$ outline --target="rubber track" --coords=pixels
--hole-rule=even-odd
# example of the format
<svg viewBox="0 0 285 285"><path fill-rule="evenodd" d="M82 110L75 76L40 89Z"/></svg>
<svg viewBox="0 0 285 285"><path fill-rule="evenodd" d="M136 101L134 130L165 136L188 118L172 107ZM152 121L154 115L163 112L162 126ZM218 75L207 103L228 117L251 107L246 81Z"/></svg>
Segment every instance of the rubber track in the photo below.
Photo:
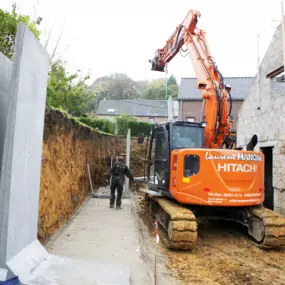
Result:
<svg viewBox="0 0 285 285"><path fill-rule="evenodd" d="M197 232L197 223L196 218L194 214L191 210L185 208L165 198L151 197L151 200L155 201L160 207L162 211L168 215L170 220L167 232L160 224L159 227L159 234L161 239L168 249L175 250L188 250L193 249L196 245L198 235Z"/></svg>
<svg viewBox="0 0 285 285"><path fill-rule="evenodd" d="M254 216L258 218L263 224L265 230L265 234L264 238L262 242L259 246L263 248L277 248L281 247L285 245L285 217L282 216L277 213L270 210L262 206L255 206L249 208L250 213Z"/></svg>

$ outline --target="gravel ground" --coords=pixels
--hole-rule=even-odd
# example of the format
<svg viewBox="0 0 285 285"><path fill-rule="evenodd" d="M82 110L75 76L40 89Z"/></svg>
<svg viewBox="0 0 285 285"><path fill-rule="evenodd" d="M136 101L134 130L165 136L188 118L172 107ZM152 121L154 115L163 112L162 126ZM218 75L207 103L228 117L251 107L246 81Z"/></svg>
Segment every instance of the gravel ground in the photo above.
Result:
<svg viewBox="0 0 285 285"><path fill-rule="evenodd" d="M219 284L223 285L234 284L264 284L285 284L285 250L274 250L266 251L258 248L246 233L245 229L236 224L222 222L215 222L199 224L199 238L197 248L189 252L168 251L161 242L158 246L157 258L158 266L157 270L158 274L157 279L159 284ZM145 210L143 199L144 197L141 192L135 191L132 196L138 218L138 225L145 248L144 253L152 275L154 275L154 257L155 253L154 230L154 221Z"/></svg>

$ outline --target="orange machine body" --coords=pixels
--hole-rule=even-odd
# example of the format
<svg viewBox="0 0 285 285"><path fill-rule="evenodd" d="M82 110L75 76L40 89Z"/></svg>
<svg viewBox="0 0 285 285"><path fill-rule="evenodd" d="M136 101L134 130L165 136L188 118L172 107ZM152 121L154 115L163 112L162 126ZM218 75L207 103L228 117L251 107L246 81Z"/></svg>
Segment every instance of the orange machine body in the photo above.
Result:
<svg viewBox="0 0 285 285"><path fill-rule="evenodd" d="M158 191L162 188L166 196L169 191L174 199L183 204L214 206L249 206L261 204L264 200L264 158L262 153L253 151L257 143L257 135L253 136L251 147L247 147L248 150L232 149L236 143L236 133L232 128L232 106L231 87L227 85L215 62L207 40L205 31L196 27L201 13L195 10L190 10L186 17L170 36L162 49L157 49L154 58L149 61L152 65L151 70L165 72L168 63L175 57L180 50L185 51L184 46L191 60L197 79L196 87L200 90L203 101L201 113L201 124L204 123L203 143L192 147L190 141L197 139L196 134L190 135L179 134L179 141L184 143L182 147L169 146L169 155L161 158L162 146L157 146L158 152L155 157L159 163L155 169L158 181L156 186L154 179L153 189ZM172 132L170 126L179 122L173 122L167 127L165 123L165 141L172 141ZM184 167L186 155L190 156L188 163L188 169ZM165 171L166 161L169 162L169 170ZM194 126L184 123L186 129ZM189 144L185 143L188 139Z"/></svg>
<svg viewBox="0 0 285 285"><path fill-rule="evenodd" d="M183 204L203 205L212 206L248 206L261 204L264 200L264 156L261 152L220 149L216 150L210 149L182 149L180 150L172 150L170 158L170 171L169 190L174 199ZM185 175L185 159L186 155L197 156L199 161L199 169L196 175L189 176Z"/></svg>

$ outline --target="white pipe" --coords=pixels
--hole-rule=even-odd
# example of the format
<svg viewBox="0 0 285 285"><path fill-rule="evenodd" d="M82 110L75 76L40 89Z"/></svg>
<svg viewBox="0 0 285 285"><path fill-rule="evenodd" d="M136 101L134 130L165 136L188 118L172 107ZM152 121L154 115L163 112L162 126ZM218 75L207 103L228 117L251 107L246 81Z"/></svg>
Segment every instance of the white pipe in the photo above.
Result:
<svg viewBox="0 0 285 285"><path fill-rule="evenodd" d="M282 33L283 50L283 58L284 72L285 70L285 30L284 15L284 5L283 0L281 0L281 15L282 13L281 17Z"/></svg>
<svg viewBox="0 0 285 285"><path fill-rule="evenodd" d="M169 96L168 101L168 121L173 121L173 105L172 96Z"/></svg>
<svg viewBox="0 0 285 285"><path fill-rule="evenodd" d="M260 65L259 48L259 42L260 38L258 34L257 37L257 97L258 107L260 107L260 74L259 69L260 71L259 67Z"/></svg>

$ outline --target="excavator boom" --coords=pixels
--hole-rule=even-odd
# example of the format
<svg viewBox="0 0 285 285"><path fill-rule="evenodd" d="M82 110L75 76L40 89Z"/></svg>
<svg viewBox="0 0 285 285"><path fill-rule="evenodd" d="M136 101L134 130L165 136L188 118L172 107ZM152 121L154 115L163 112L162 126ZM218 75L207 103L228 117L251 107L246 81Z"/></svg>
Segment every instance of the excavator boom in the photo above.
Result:
<svg viewBox="0 0 285 285"><path fill-rule="evenodd" d="M179 25L166 42L165 46L161 49L157 50L154 58L150 61L152 65L151 69L155 71L164 71L166 66L175 56L183 46L186 46L187 50L192 62L197 78L197 88L201 90L201 95L203 99L204 115L204 120L206 121L204 146L207 148L221 148L225 140L230 134L232 123L230 116L231 110L231 106L230 87L225 85L223 77L215 63L208 44L205 32L197 28L198 17L200 17L200 13L195 10L190 10L183 22Z"/></svg>
<svg viewBox="0 0 285 285"><path fill-rule="evenodd" d="M198 11L190 10L188 14L185 18L181 25L179 25L170 37L167 42L163 49L158 49L156 55L154 59L150 61L152 64L152 70L157 71L164 71L166 64L170 62L173 57L179 52L180 48L184 45L185 33L186 30L193 35L200 15Z"/></svg>

